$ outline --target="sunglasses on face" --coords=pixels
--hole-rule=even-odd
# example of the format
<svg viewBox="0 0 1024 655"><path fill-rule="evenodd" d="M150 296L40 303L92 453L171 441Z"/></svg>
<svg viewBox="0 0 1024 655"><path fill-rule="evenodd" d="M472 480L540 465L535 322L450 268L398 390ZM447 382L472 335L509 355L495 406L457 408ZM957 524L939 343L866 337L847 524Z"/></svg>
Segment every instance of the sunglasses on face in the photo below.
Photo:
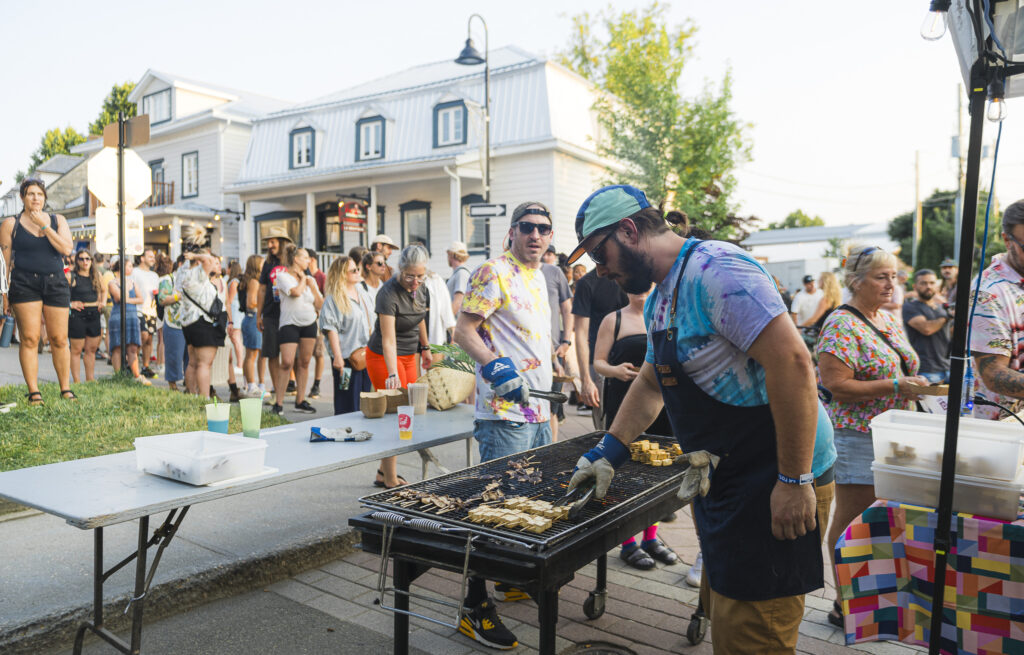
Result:
<svg viewBox="0 0 1024 655"><path fill-rule="evenodd" d="M374 260L373 265L378 266L385 266L385 262L383 261L375 261Z"/></svg>
<svg viewBox="0 0 1024 655"><path fill-rule="evenodd" d="M606 243L615 233L617 229L617 225L615 228L611 229L603 239L598 243L596 247L589 251L588 254L592 260L597 265L602 266L606 265L604 249Z"/></svg>
<svg viewBox="0 0 1024 655"><path fill-rule="evenodd" d="M91 261L91 258L89 257L78 257L77 260L81 262L84 261Z"/></svg>
<svg viewBox="0 0 1024 655"><path fill-rule="evenodd" d="M530 235L536 228L536 230L540 236L548 236L552 231L552 226L549 224L544 224L520 221L515 224L518 228L521 235Z"/></svg>

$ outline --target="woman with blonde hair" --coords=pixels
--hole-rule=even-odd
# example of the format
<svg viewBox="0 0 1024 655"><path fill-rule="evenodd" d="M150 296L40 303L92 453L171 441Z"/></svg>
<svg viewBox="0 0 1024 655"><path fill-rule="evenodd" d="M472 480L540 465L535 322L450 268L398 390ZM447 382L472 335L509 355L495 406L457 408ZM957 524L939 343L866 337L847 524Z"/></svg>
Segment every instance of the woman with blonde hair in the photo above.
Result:
<svg viewBox="0 0 1024 655"><path fill-rule="evenodd" d="M185 263L179 267L174 277L175 289L181 297L179 319L187 348L188 364L185 373L185 382L188 392L209 398L212 387L210 383L212 366L218 348L223 346L226 338L226 326L218 325L220 313L223 309L223 299L210 278L220 272L220 259L210 254L206 245L206 229L194 226L191 233L184 241Z"/></svg>
<svg viewBox="0 0 1024 655"><path fill-rule="evenodd" d="M830 313L842 304L842 293L836 274L827 271L820 274L819 287L824 293L814 312L803 324L798 326L802 328L813 328L816 332L820 331Z"/></svg>
<svg viewBox="0 0 1024 655"><path fill-rule="evenodd" d="M328 271L325 286L325 297L319 321L320 327L325 336L332 361L334 410L335 415L356 411L359 406L360 393L370 391L372 387L366 368L366 348L371 332L371 317L374 311L373 302L361 287L361 276L357 260L342 255L334 261Z"/></svg>
<svg viewBox="0 0 1024 655"><path fill-rule="evenodd" d="M910 409L917 396L909 391L907 384L927 386L928 382L918 374L920 360L907 338L901 321L881 308L891 300L897 279L897 260L893 255L877 247L860 247L852 250L844 263L846 284L851 293L849 302L836 308L825 321L815 349L821 382L833 395L826 407L834 426L834 441L837 453L835 468L835 509L827 540L834 570L834 547L840 535L851 521L876 500L871 463L874 458L870 426L871 419L889 409ZM828 618L833 625L843 627L842 608L838 600Z"/></svg>

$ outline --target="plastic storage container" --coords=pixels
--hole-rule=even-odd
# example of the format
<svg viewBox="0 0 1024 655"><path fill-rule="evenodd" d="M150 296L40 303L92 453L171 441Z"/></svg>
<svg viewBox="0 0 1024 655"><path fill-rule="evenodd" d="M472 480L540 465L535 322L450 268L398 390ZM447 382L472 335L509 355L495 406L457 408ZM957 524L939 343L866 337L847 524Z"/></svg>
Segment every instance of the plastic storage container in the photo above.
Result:
<svg viewBox="0 0 1024 655"><path fill-rule="evenodd" d="M146 437L134 439L138 469L148 473L195 485L205 485L236 477L257 474L263 470L267 443L262 440L226 435L204 431Z"/></svg>
<svg viewBox="0 0 1024 655"><path fill-rule="evenodd" d="M880 464L940 472L945 432L945 416L900 410L888 410L872 419L871 426L875 461ZM1021 472L1022 459L1024 455L1024 430L1020 425L972 418L961 418L957 450L957 475L988 478L1007 481L1015 480Z"/></svg>
<svg viewBox="0 0 1024 655"><path fill-rule="evenodd" d="M954 511L1010 521L1017 519L1020 504L1021 488L1024 484L1024 477L1010 482L956 475L952 507ZM885 465L876 461L872 465L875 493L878 498L935 508L938 504L941 474L937 472L915 470L902 467Z"/></svg>

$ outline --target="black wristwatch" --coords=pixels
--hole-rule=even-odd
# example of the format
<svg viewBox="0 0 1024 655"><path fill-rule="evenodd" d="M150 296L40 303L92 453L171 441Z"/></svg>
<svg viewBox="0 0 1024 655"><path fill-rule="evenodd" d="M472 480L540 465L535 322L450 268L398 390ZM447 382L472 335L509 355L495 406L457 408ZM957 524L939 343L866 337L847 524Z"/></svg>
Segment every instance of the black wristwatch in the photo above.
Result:
<svg viewBox="0 0 1024 655"><path fill-rule="evenodd" d="M571 340L563 339L560 341L560 345L563 344L570 346L572 345L572 344Z"/></svg>
<svg viewBox="0 0 1024 655"><path fill-rule="evenodd" d="M429 345L420 345L418 348L418 352L421 352L419 353L430 351L431 349Z"/></svg>

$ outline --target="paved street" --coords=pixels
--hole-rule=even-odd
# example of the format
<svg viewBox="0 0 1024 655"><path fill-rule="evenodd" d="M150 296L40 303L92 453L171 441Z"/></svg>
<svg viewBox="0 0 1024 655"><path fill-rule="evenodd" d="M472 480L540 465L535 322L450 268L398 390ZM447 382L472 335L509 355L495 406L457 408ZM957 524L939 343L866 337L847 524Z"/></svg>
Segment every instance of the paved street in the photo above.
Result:
<svg viewBox="0 0 1024 655"><path fill-rule="evenodd" d="M166 554L156 577L143 641L145 653L387 653L391 651L392 616L374 605L378 559L353 548L346 520L360 510L355 499L372 491L373 464L196 506ZM636 653L711 653L712 626L703 645L690 646L684 636L697 594L683 579L698 550L688 510L674 522L661 524L661 536L681 556L683 563L643 573L627 567L613 551L609 558L609 594L605 616L587 621L580 606L595 584L593 564L585 568L561 591L558 650L582 642L605 642L631 648ZM91 536L37 512L27 512L0 523L8 554L0 562L0 575L6 589L23 589L20 595L0 594L0 647L15 629L40 621L31 630L40 635L55 631L66 635L73 617L84 616L91 597ZM797 651L804 653L910 653L921 649L890 643L843 646L843 636L825 620L833 594L831 585L809 597ZM473 642L443 626L413 618L410 641L418 653L479 653ZM535 653L538 637L536 605L531 601L500 605L499 612L523 644L516 652ZM416 583L423 589L452 599L458 592L457 576L432 570ZM129 548L134 532L129 523L108 530L108 565ZM565 439L592 431L591 420L570 409L560 432ZM444 465L454 469L465 465L465 445L456 442L435 451ZM19 372L16 348L0 349L0 372L9 377ZM131 578L122 570L108 585L108 600L124 596ZM409 480L418 479L420 462L414 454L400 457L400 470ZM38 647L45 639L22 652L67 653L67 642ZM85 652L103 654L109 649L94 639ZM319 412L330 412L330 395L315 402ZM444 619L434 607L418 603L418 611ZM44 355L41 374L53 374ZM60 549L44 548L49 543L61 543Z"/></svg>

